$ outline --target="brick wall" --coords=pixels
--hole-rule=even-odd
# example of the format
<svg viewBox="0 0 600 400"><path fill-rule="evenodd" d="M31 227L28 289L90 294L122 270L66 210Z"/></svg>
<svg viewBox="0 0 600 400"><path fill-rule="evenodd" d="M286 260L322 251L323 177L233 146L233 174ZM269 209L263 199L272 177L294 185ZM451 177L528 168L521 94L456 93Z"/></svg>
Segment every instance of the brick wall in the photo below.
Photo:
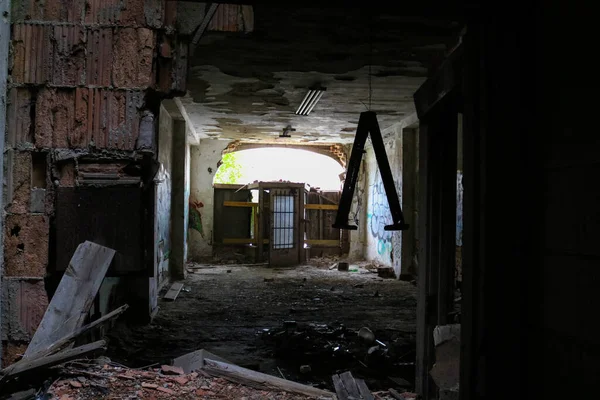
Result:
<svg viewBox="0 0 600 400"><path fill-rule="evenodd" d="M2 293L2 332L4 364L12 362L34 333L48 303L44 279L49 271L50 235L54 210L56 186L77 186L80 168L85 159L101 159L105 168L127 174L120 166L136 163L140 152L155 151L155 125L160 95L184 92L187 46L177 40L174 29L176 2L163 0L13 0L11 14L11 36L5 168L6 186L5 200L6 220L4 231L5 263Z"/></svg>

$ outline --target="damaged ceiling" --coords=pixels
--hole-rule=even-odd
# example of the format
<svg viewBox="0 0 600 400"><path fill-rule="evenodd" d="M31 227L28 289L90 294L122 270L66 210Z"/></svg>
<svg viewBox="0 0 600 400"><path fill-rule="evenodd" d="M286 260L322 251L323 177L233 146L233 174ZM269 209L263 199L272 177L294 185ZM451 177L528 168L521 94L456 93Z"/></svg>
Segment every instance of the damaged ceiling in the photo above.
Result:
<svg viewBox="0 0 600 400"><path fill-rule="evenodd" d="M381 130L385 129L414 113L413 94L443 59L448 49L455 45L461 26L455 21L432 21L393 15L365 16L361 9L294 9L255 5L253 9L252 31L232 32L207 31L196 47L190 65L187 96L180 99L197 137L209 137L250 142L279 142L279 136L289 124L293 128L291 141L302 143L347 143L353 140L360 112L370 109L378 113ZM325 87L326 91L309 116L294 115L310 87L315 85ZM202 9L196 9L195 19L201 20Z"/></svg>

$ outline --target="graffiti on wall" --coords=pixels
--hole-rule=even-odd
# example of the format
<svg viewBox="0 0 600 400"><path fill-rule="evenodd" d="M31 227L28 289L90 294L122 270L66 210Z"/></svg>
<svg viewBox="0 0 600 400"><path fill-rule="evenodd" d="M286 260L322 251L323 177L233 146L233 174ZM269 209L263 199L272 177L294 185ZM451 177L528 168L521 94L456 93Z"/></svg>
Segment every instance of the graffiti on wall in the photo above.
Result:
<svg viewBox="0 0 600 400"><path fill-rule="evenodd" d="M205 205L200 201L194 201L190 199L189 206L189 226L188 224L189 229L193 229L199 232L204 239L203 227L202 222L202 209Z"/></svg>
<svg viewBox="0 0 600 400"><path fill-rule="evenodd" d="M386 195L381 176L377 173L373 185L369 188L370 196L369 207L367 215L368 219L368 228L371 235L376 241L377 245L377 251L380 256L385 256L391 254L392 248L392 232L383 230L385 226L391 224L392 220Z"/></svg>

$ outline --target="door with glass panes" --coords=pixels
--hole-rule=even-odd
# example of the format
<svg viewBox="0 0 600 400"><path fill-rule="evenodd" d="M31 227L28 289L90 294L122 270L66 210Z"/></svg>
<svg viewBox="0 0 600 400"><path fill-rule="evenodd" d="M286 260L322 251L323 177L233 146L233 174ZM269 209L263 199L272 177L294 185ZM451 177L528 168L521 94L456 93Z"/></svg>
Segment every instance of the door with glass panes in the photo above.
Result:
<svg viewBox="0 0 600 400"><path fill-rule="evenodd" d="M270 217L269 264L273 266L278 266L295 265L299 263L299 258L300 250L298 246L299 206L299 190L294 188L286 188L284 189L272 189L270 192Z"/></svg>

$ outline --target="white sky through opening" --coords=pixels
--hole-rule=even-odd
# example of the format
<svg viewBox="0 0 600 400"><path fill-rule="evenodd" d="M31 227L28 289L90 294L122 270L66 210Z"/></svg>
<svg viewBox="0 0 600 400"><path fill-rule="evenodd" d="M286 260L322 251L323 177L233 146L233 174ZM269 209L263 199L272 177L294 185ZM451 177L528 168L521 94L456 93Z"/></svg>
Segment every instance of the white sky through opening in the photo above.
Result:
<svg viewBox="0 0 600 400"><path fill-rule="evenodd" d="M242 167L242 177L238 183L243 184L259 181L276 181L281 180L302 183L306 183L313 187L318 187L322 190L341 190L339 175L344 171L341 165L332 158L324 155L304 150L281 148L261 148L240 151L236 152L238 162Z"/></svg>

